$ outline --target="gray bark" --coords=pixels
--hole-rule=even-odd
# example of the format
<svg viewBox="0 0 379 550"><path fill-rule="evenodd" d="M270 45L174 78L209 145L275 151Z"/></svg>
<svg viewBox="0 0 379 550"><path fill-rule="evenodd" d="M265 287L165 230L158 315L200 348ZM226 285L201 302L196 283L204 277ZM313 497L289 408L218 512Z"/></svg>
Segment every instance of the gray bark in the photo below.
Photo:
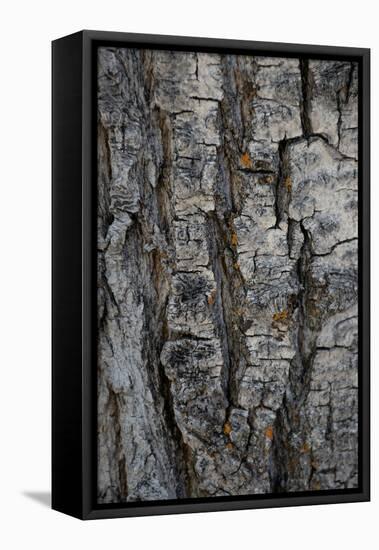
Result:
<svg viewBox="0 0 379 550"><path fill-rule="evenodd" d="M98 502L103 503L209 496L235 495L357 487L358 460L357 389L357 67L355 63L126 49L100 48L98 64Z"/></svg>

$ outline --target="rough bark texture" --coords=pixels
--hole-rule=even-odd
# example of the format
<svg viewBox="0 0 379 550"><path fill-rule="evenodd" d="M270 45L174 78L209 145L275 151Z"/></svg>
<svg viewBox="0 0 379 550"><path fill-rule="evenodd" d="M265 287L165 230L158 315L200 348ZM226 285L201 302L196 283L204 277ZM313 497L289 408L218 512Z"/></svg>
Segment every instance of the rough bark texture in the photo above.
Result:
<svg viewBox="0 0 379 550"><path fill-rule="evenodd" d="M108 48L100 48L98 63L98 497L100 503L348 488L357 487L357 92L357 65L341 62Z"/></svg>

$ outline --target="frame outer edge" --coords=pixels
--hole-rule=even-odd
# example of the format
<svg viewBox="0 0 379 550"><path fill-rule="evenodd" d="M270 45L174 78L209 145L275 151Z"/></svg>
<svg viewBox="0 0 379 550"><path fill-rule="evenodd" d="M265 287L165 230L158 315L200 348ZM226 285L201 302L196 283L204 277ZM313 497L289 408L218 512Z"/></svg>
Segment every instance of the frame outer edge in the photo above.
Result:
<svg viewBox="0 0 379 550"><path fill-rule="evenodd" d="M268 54L273 51L283 50L283 54L288 54L293 56L300 55L327 55L332 58L336 56L354 56L361 57L371 50L367 48L323 45L310 45L276 42L270 42L243 40L224 38L212 38L202 37L130 33L95 30L83 30L83 32L90 41L118 41L126 43L143 43L145 47L164 45L172 45L176 50L182 46L190 48L226 48L230 50L238 50L245 49L249 51L253 50L257 51L262 50L262 53Z"/></svg>
<svg viewBox="0 0 379 550"><path fill-rule="evenodd" d="M369 304L370 295L369 284L370 277L369 224L370 133L369 124L370 108L369 104L370 49L242 41L236 40L183 37L108 32L85 30L81 32L82 38L82 238L82 340L83 344L81 373L82 379L82 454L81 519L93 519L232 510L367 501L370 497L370 471L369 397L369 325L370 321ZM92 327L95 287L92 272L94 264L94 201L96 185L93 170L93 142L96 134L93 99L93 71L95 66L93 56L94 46L97 41L119 41L127 44L140 42L139 47L171 46L175 49L186 48L200 48L260 51L268 55L274 51L282 50L282 55L303 56L345 56L361 59L363 68L362 89L363 110L362 115L362 184L364 194L362 204L362 231L360 243L364 242L362 253L363 310L361 319L363 339L362 354L362 393L365 397L361 411L362 428L363 472L362 490L348 493L302 495L256 499L189 503L145 503L141 506L98 508L95 504L95 463L96 443L93 438L96 415L95 391L96 385L96 367L92 365L94 336Z"/></svg>
<svg viewBox="0 0 379 550"><path fill-rule="evenodd" d="M82 136L82 84L81 32L52 43L52 268L52 452L52 508L75 517L82 517L82 438L82 412L81 408L82 392L81 361L82 345L81 322L82 316L81 257L82 243L80 235L82 220L81 174L82 158L80 143Z"/></svg>
<svg viewBox="0 0 379 550"><path fill-rule="evenodd" d="M93 240L96 236L94 231L95 205L94 201L96 184L93 180L92 167L92 145L96 135L96 126L93 117L92 86L92 44L87 32L82 31L82 51L83 61L82 84L82 126L83 130L82 139L82 257L83 261L82 288L83 310L82 327L83 337L82 374L83 383L82 404L83 431L82 436L82 475L83 483L82 492L83 520L90 514L94 500L94 481L95 477L94 466L94 454L96 457L96 441L93 441L93 426L96 419L96 409L93 396L96 395L96 367L93 363L92 347L95 336L92 330L93 309L96 308L96 277L93 277L94 257L93 251L95 247Z"/></svg>

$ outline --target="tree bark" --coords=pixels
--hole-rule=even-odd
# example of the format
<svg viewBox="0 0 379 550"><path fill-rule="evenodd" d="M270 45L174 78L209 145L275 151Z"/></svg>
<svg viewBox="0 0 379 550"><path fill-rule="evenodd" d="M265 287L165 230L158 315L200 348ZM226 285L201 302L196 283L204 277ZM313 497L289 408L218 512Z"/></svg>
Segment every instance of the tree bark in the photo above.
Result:
<svg viewBox="0 0 379 550"><path fill-rule="evenodd" d="M357 193L358 189L357 102L357 64L343 62L127 49L100 48L98 62L98 503L350 488L357 486L358 450L357 393Z"/></svg>

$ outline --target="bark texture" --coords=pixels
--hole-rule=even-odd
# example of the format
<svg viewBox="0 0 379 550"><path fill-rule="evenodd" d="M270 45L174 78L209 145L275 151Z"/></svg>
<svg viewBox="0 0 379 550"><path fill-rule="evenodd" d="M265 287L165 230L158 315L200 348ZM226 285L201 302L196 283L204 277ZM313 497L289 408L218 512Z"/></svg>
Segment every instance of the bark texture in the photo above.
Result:
<svg viewBox="0 0 379 550"><path fill-rule="evenodd" d="M357 393L357 201L358 190L357 125L357 65L343 62L108 48L99 49L98 66L98 503L350 488L357 486L358 452Z"/></svg>

